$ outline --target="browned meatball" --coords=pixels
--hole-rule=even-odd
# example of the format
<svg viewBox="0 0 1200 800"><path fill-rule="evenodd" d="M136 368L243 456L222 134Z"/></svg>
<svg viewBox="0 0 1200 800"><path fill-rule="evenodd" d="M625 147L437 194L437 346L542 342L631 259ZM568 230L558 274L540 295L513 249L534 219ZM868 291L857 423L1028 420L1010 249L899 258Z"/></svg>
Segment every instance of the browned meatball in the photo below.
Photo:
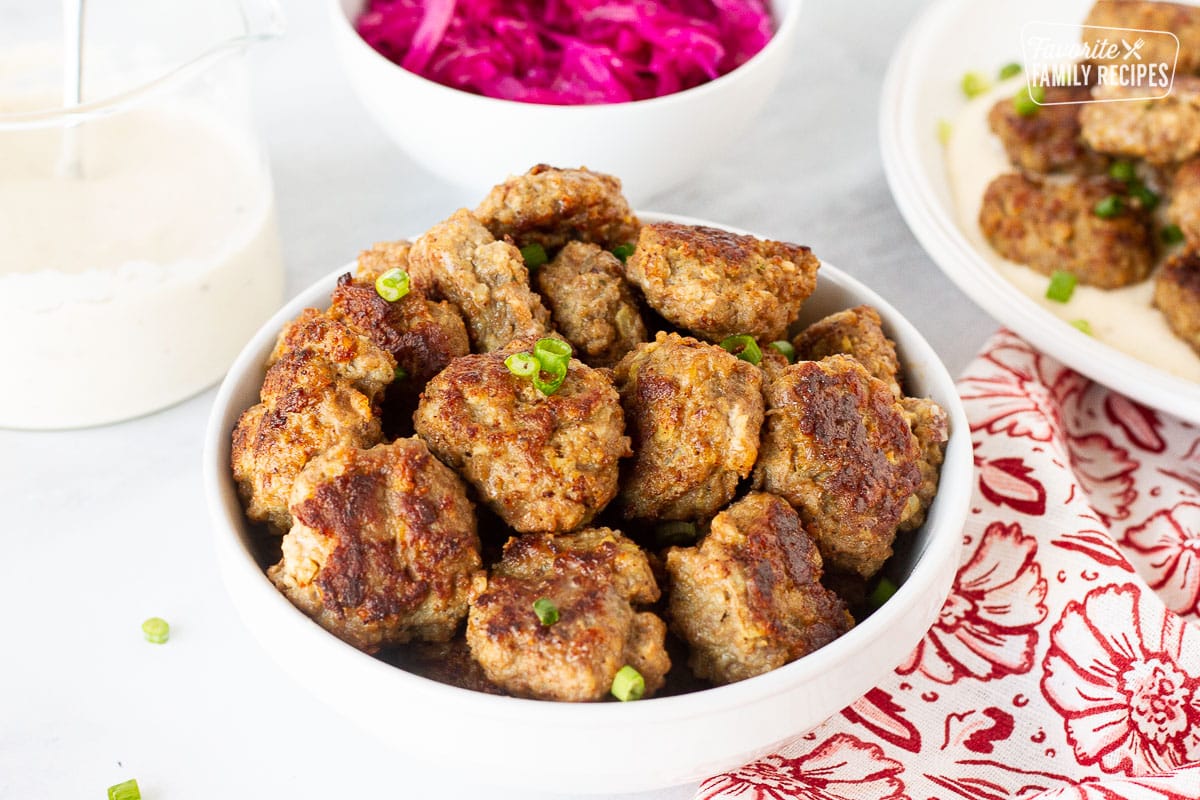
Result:
<svg viewBox="0 0 1200 800"><path fill-rule="evenodd" d="M282 330L270 358L260 393L261 402L243 413L232 435L231 466L248 517L254 522L267 522L275 533L284 534L292 525L287 501L293 480L309 460L335 444L369 447L381 439L377 405L385 387L393 380L395 364L390 355L348 326L314 309L307 309Z"/></svg>
<svg viewBox="0 0 1200 800"><path fill-rule="evenodd" d="M1145 63L1162 62L1175 63L1178 75L1200 72L1200 10L1193 6L1166 2L1144 0L1097 0L1086 18L1082 34L1083 43L1090 45L1104 39L1112 40L1114 33L1096 28L1125 28L1138 30L1169 31L1178 37L1179 43L1177 64L1175 43L1167 37L1159 36L1144 37L1146 42L1138 53ZM1100 63L1125 64L1125 52L1123 48L1117 57L1108 62L1102 59Z"/></svg>
<svg viewBox="0 0 1200 800"><path fill-rule="evenodd" d="M1200 77L1180 75L1176 77L1172 91L1168 97L1140 102L1130 99L1162 93L1160 89L1140 89L1111 85L1096 88L1093 93L1097 99L1120 101L1091 103L1082 107L1080 114L1083 140L1094 150L1103 153L1144 159L1152 164L1161 165L1182 162L1200 153Z"/></svg>
<svg viewBox="0 0 1200 800"><path fill-rule="evenodd" d="M762 674L818 649L848 630L854 623L838 596L821 585L822 558L804 530L798 515L786 501L767 493L751 493L713 518L710 531L697 547L669 549L665 566L670 577L668 615L671 628L690 645L689 665L696 675L722 685Z"/></svg>
<svg viewBox="0 0 1200 800"><path fill-rule="evenodd" d="M1163 312L1173 332L1200 354L1200 252L1191 250L1172 257L1166 262L1157 276L1154 303Z"/></svg>
<svg viewBox="0 0 1200 800"><path fill-rule="evenodd" d="M1117 216L1106 219L1096 215L1095 206L1109 196L1122 194L1125 188L1123 184L1101 177L1052 183L1036 181L1020 175L1008 174L994 179L985 191L979 219L982 232L992 246L1003 257L1049 275L1061 269L1073 273L1081 283L1108 289L1117 288L1139 282L1148 276L1154 261L1154 247L1148 215L1127 204Z"/></svg>
<svg viewBox="0 0 1200 800"><path fill-rule="evenodd" d="M634 605L656 602L660 595L648 561L638 546L615 530L594 528L557 536L537 535L510 538L490 578L480 575L473 588L466 635L470 650L491 681L517 696L574 702L602 700L609 694L615 674L624 666L632 666L644 677L647 697L662 686L671 663L664 648L665 624L653 613L635 610ZM544 597L557 608L558 620L544 625L533 606Z"/></svg>
<svg viewBox="0 0 1200 800"><path fill-rule="evenodd" d="M370 248L361 252L357 258L355 280L364 284L372 284L378 276L393 269L410 270L409 256L413 244L406 240L397 240L376 243ZM416 287L422 291L429 287Z"/></svg>
<svg viewBox="0 0 1200 800"><path fill-rule="evenodd" d="M1181 228L1187 240L1196 245L1200 245L1200 158L1195 158L1183 164L1178 170L1174 178L1171 190L1171 201L1169 209L1170 219Z"/></svg>
<svg viewBox="0 0 1200 800"><path fill-rule="evenodd" d="M415 428L438 457L455 468L479 491L481 497L506 523L519 532L565 532L586 524L617 494L618 460L630 453L619 397L607 374L572 359L564 382L557 391L547 397L528 379L512 374L504 363L508 354L535 349L533 341L520 339L501 351L456 359L427 385L414 418Z"/></svg>
<svg viewBox="0 0 1200 800"><path fill-rule="evenodd" d="M666 222L644 225L635 250L626 263L626 276L641 289L647 302L668 321L715 343L731 335L748 334L765 341L780 340L814 289L820 262L807 247L735 234L713 228Z"/></svg>
<svg viewBox="0 0 1200 800"><path fill-rule="evenodd" d="M928 509L937 491L942 463L949 435L949 420L945 410L932 400L925 398L903 397L900 401L900 405L919 446L918 466L921 474L921 482L914 495L910 497L899 524L899 530L904 531L916 530L923 523Z"/></svg>
<svg viewBox="0 0 1200 800"><path fill-rule="evenodd" d="M549 307L555 326L574 347L581 360L592 366L612 366L634 347L646 340L647 333L632 292L625 281L622 264L615 256L596 245L580 242L568 242L552 261L535 272L537 287Z"/></svg>
<svg viewBox="0 0 1200 800"><path fill-rule="evenodd" d="M819 361L799 362L789 367L765 389L768 409L760 456L755 471L755 487L782 496L798 510L810 535L815 539L826 563L868 577L876 573L890 555L896 531L909 498L921 485L918 444L890 387L869 375L862 365L847 356L835 355Z"/></svg>
<svg viewBox="0 0 1200 800"><path fill-rule="evenodd" d="M733 498L739 479L749 476L759 451L759 431L763 420L762 371L718 347L689 338L660 332L654 342L637 347L616 366L615 377L632 436L635 458L623 479L620 502L622 512L627 518L683 520L709 517Z"/></svg>
<svg viewBox="0 0 1200 800"><path fill-rule="evenodd" d="M536 242L548 250L554 250L573 240L596 243L607 249L636 240L639 222L621 192L621 183L617 178L585 169L559 169L541 163L522 176L513 177L494 187L474 213L496 238L511 237L520 247Z"/></svg>
<svg viewBox="0 0 1200 800"><path fill-rule="evenodd" d="M1083 174L1096 172L1105 168L1108 159L1087 147L1081 138L1080 103L1090 99L1091 91L1087 86L1077 87L1046 87L1044 100L1048 105L1038 108L1035 113L1027 116L1019 114L1011 97L998 101L989 113L988 121L993 132L1000 138L1011 162L1020 170L1037 173L1069 172Z"/></svg>
<svg viewBox="0 0 1200 800"><path fill-rule="evenodd" d="M902 395L899 380L899 363L894 342L887 337L882 328L882 321L877 311L869 306L861 305L828 316L810 325L792 340L798 360L819 360L833 354L846 354L861 363L871 375L889 385L897 396Z"/></svg>
<svg viewBox="0 0 1200 800"><path fill-rule="evenodd" d="M471 340L476 349L483 352L497 350L516 338L541 336L547 333L550 318L539 297L530 289L528 272L518 249L511 244L495 240L491 233L468 211L461 209L447 220L433 227L416 241L409 256L411 278L415 273L418 287L433 283L431 296L444 298L456 307L466 322Z"/></svg>
<svg viewBox="0 0 1200 800"><path fill-rule="evenodd" d="M339 445L311 461L295 481L290 500L295 523L282 542L282 560L267 572L271 580L298 608L343 640L370 653L382 646L413 640L449 641L466 615L469 588L481 565L473 506L466 496L463 481L431 455L423 442L414 437L364 450Z"/></svg>

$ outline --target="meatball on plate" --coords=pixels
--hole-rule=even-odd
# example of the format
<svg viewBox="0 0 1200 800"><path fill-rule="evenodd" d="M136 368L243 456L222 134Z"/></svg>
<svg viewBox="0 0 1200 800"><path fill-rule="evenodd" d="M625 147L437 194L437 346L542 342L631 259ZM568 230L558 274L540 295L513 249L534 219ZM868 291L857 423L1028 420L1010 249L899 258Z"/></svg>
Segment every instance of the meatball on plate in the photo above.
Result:
<svg viewBox="0 0 1200 800"><path fill-rule="evenodd" d="M911 651L934 620L957 568L972 473L969 433L953 383L930 346L885 300L806 249L691 219L634 213L613 193L619 184L594 172L542 168L504 184L479 209L456 213L429 238L379 245L299 294L246 345L218 393L207 436L204 471L221 569L236 608L261 644L300 685L412 759L458 769L469 752L472 773L532 791L610 793L646 790L697 780L762 753L855 700ZM863 429L859 447L844 464L791 404L814 368L853 388L858 405L840 412ZM790 290L755 307L763 324L757 345L736 315L684 317L678 329L664 330L661 310L685 312L684 283L709 269L737 293L786 282ZM835 569L896 582L899 590L877 609L851 617L830 572ZM418 382L414 430L396 434L378 422L398 381ZM267 366L281 331L307 307L313 332L283 337L314 366ZM375 281L396 297L396 269L405 272L411 297L379 304L365 290ZM814 361L793 364L766 344L794 338ZM810 446L810 464L787 466L788 430ZM692 531L684 546L656 550L656 536L671 525ZM641 258L683 259L667 273L638 262L637 232L649 242ZM246 410L259 444L250 449L231 435ZM285 376L312 395L305 403L280 399ZM648 296L638 270L665 276L662 295ZM870 487L875 508L854 505L853 482ZM563 192L563 219L536 194ZM552 758L530 758L549 734L557 744ZM865 474L890 456L896 462L885 477ZM828 480L828 470L845 469L850 483ZM348 346L329 348L335 332Z"/></svg>

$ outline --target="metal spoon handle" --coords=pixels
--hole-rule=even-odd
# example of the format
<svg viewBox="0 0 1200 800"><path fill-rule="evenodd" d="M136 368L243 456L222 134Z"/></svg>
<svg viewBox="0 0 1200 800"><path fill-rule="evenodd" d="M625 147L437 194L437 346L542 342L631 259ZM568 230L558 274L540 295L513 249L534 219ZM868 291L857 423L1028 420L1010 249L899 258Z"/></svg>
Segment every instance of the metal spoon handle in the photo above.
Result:
<svg viewBox="0 0 1200 800"><path fill-rule="evenodd" d="M80 104L82 96L83 56L84 0L62 0L63 20L63 108L70 108ZM64 126L58 170L61 175L73 178L81 178L83 173L78 122L69 122Z"/></svg>

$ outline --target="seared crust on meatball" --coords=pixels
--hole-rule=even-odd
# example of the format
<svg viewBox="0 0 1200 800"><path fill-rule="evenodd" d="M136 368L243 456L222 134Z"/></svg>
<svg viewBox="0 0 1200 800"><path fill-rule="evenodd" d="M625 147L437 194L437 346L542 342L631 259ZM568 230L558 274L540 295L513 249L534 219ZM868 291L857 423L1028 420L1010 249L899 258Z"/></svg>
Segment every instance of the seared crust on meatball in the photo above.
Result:
<svg viewBox="0 0 1200 800"><path fill-rule="evenodd" d="M918 444L890 387L869 375L862 365L847 356L834 355L819 361L798 362L784 370L765 390L768 408L760 455L754 474L755 487L784 497L799 511L808 532L816 541L826 563L868 577L876 573L891 554L891 545L909 498L921 485Z"/></svg>
<svg viewBox="0 0 1200 800"><path fill-rule="evenodd" d="M425 233L413 246L409 256L410 266L419 277L418 285L433 283L432 296L445 298L456 307L466 321L472 343L478 351L487 352L499 349L517 337L538 337L547 333L550 318L540 299L530 288L528 272L519 250L510 243L498 241L470 212L463 209Z"/></svg>
<svg viewBox="0 0 1200 800"><path fill-rule="evenodd" d="M1037 109L1036 113L1026 116L1018 112L1011 97L998 101L989 113L988 119L991 129L1000 139L1013 165L1024 172L1043 173L1070 172L1080 174L1095 173L1105 168L1108 159L1088 148L1081 137L1080 112L1082 106L1077 104L1091 99L1091 90L1085 86L1075 87L1046 87L1044 102L1048 104Z"/></svg>
<svg viewBox="0 0 1200 800"><path fill-rule="evenodd" d="M1169 208L1169 219L1180 227L1188 241L1196 245L1200 245L1200 158L1195 158L1181 165L1174 178L1171 191L1171 202Z"/></svg>
<svg viewBox="0 0 1200 800"><path fill-rule="evenodd" d="M318 362L326 363L333 367L338 378L347 381L374 402L379 399L384 389L394 379L395 361L387 352L375 344L363 332L328 314L313 308L308 308L283 328L267 361L268 369L285 358L304 354L303 363ZM297 376L291 370L272 373L269 369L262 388L262 399L266 400L292 390L295 386Z"/></svg>
<svg viewBox="0 0 1200 800"><path fill-rule="evenodd" d="M535 278L538 290L549 307L554 325L575 348L581 360L592 366L611 367L634 347L646 340L647 334L631 289L625 281L621 262L613 255L594 244L573 241L566 244L551 262L537 270Z"/></svg>
<svg viewBox="0 0 1200 800"><path fill-rule="evenodd" d="M671 663L664 648L665 624L653 613L635 610L634 605L656 602L660 595L646 556L631 540L608 528L594 528L557 536L535 535L510 538L490 578L480 575L473 585L466 640L489 680L517 696L576 702L602 700L609 694L614 676L625 664L634 667L645 679L647 697L662 686ZM534 603L544 597L556 606L559 620L547 626L534 611Z"/></svg>
<svg viewBox="0 0 1200 800"><path fill-rule="evenodd" d="M636 241L639 222L621 192L621 182L615 177L585 169L560 169L540 163L523 175L514 177L494 187L474 213L497 239L510 238L520 246L537 243L550 252L572 241L595 242L606 249Z"/></svg>
<svg viewBox="0 0 1200 800"><path fill-rule="evenodd" d="M1200 153L1200 78L1179 74L1168 97L1139 102L1130 98L1158 95L1162 90L1151 88L1136 88L1107 85L1092 90L1097 100L1123 100L1123 102L1097 102L1083 106L1080 113L1083 139L1092 149L1103 153L1144 159L1152 164L1161 165L1182 162Z"/></svg>
<svg viewBox="0 0 1200 800"><path fill-rule="evenodd" d="M894 342L887 337L882 328L882 321L876 309L866 305L861 305L828 316L810 325L792 340L798 360L816 361L834 354L848 355L864 366L871 375L889 385L897 396L902 395L899 380L899 363Z"/></svg>
<svg viewBox="0 0 1200 800"><path fill-rule="evenodd" d="M423 442L414 437L364 450L348 446L337 446L311 461L295 481L290 500L295 524L282 542L282 560L268 571L269 578L301 610L339 638L366 651L411 640L442 641L450 640L466 615L468 590L481 565L473 504L465 496L466 487L454 473L432 456Z"/></svg>
<svg viewBox="0 0 1200 800"><path fill-rule="evenodd" d="M1163 312L1173 332L1200 354L1200 252L1191 250L1172 257L1166 262L1157 276L1154 303Z"/></svg>
<svg viewBox="0 0 1200 800"><path fill-rule="evenodd" d="M1178 76L1200 72L1200 10L1193 6L1167 2L1135 0L1098 0L1092 7L1085 22L1081 37L1084 43L1090 45L1100 40L1112 37L1112 33L1094 28L1126 28L1140 30L1169 31L1178 37L1179 43L1177 64L1175 43L1161 36L1148 37L1138 55L1147 63L1160 62L1175 63ZM1100 58L1099 63L1123 64L1125 54L1123 50L1110 61Z"/></svg>
<svg viewBox="0 0 1200 800"><path fill-rule="evenodd" d="M641 289L647 302L668 321L715 343L731 335L748 334L765 341L781 339L814 289L820 262L807 247L755 238L708 227L666 222L643 225L635 251L626 262L626 277Z"/></svg>
<svg viewBox="0 0 1200 800"><path fill-rule="evenodd" d="M671 520L701 519L712 515L733 498L739 479L749 476L759 452L759 431L763 420L762 371L718 347L687 337L660 332L653 343L640 345L615 367L615 378L633 442L635 458L623 477L620 500L621 512L627 518Z"/></svg>
<svg viewBox="0 0 1200 800"><path fill-rule="evenodd" d="M1104 177L1071 180L1067 182L1041 182L1014 173L997 177L990 183L983 198L979 220L982 232L994 249L1003 257L1049 275L1059 270L1070 271L1082 283L1108 289L1129 285L1145 279L1154 264L1154 248L1148 215L1127 205L1117 216L1106 219L1095 214L1096 204L1112 195L1124 194L1124 185Z"/></svg>
<svg viewBox="0 0 1200 800"><path fill-rule="evenodd" d="M393 269L400 269L407 272L410 268L409 259L412 243L406 240L377 242L370 248L361 252L357 259L354 278L356 282L366 285L373 284L377 277Z"/></svg>
<svg viewBox="0 0 1200 800"><path fill-rule="evenodd" d="M931 399L906 397L900 399L900 405L919 446L918 466L921 474L921 482L915 493L910 499L899 524L899 531L915 530L923 523L928 509L937 491L942 463L949 435L949 420L945 410Z"/></svg>
<svg viewBox="0 0 1200 800"><path fill-rule="evenodd" d="M672 547L665 558L669 582L668 619L672 630L690 645L689 665L697 676L723 685L762 674L818 649L848 630L854 623L839 597L821 585L822 561L815 545L805 532L798 514L787 502L769 493L751 493L713 518L710 531L696 547Z"/></svg>
<svg viewBox="0 0 1200 800"><path fill-rule="evenodd" d="M501 351L456 359L427 385L413 420L417 431L439 458L459 471L478 491L481 497L506 523L519 532L565 532L586 524L617 495L618 459L630 454L620 400L606 372L595 370L572 358L562 387L547 397L527 378L517 377L504 364L507 355L535 349L532 340L517 340Z"/></svg>

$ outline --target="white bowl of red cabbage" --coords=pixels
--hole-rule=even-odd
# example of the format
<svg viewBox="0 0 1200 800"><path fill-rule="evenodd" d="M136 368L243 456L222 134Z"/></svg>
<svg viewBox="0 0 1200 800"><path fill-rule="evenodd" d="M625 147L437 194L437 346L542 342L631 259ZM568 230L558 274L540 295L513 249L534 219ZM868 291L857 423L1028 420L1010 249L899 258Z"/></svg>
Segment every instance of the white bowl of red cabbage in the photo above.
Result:
<svg viewBox="0 0 1200 800"><path fill-rule="evenodd" d="M519 173L532 163L575 163L622 176L627 196L637 203L690 177L729 147L750 125L778 84L798 30L801 0L681 0L551 4L538 0L478 3L467 0L328 0L335 42L352 85L371 115L409 156L426 170L473 193L485 192L497 170Z"/></svg>

